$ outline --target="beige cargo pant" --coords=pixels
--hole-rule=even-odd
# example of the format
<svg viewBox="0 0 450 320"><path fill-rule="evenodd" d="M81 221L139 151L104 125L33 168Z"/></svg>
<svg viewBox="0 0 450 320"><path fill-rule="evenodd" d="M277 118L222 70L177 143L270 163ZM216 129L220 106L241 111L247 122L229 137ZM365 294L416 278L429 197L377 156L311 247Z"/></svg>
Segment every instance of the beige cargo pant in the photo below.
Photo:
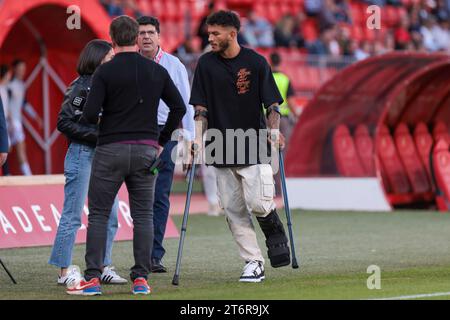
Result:
<svg viewBox="0 0 450 320"><path fill-rule="evenodd" d="M224 209L228 224L234 238L238 246L240 257L246 261L257 260L264 263L264 259L258 244L254 226L252 220L252 215L263 217L267 216L276 206L274 200L274 187L273 172L270 164L261 164L244 167L228 168L215 168L217 175L217 180L218 194L220 206Z"/></svg>

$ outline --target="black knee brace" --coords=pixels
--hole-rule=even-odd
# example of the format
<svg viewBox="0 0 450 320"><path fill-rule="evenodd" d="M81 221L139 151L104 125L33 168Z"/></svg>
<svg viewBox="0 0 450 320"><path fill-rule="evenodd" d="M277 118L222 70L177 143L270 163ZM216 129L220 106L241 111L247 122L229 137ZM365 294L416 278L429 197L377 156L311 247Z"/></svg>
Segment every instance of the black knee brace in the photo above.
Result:
<svg viewBox="0 0 450 320"><path fill-rule="evenodd" d="M270 260L271 266L275 268L285 266L290 264L290 251L288 246L288 242L282 222L280 220L276 210L273 210L268 216L264 217L256 217L264 234L266 238L266 245L268 249L268 256Z"/></svg>

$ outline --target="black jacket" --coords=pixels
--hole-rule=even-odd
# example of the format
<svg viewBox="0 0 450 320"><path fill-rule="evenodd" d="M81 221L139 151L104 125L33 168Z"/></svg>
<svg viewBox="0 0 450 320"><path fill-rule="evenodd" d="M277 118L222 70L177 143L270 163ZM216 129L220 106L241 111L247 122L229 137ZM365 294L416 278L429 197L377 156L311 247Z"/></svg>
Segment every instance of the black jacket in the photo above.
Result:
<svg viewBox="0 0 450 320"><path fill-rule="evenodd" d="M97 68L93 76L91 90L83 111L83 117L90 123L97 124L100 111L102 115L99 128L98 145L134 140L150 140L157 141L162 147L171 139L172 133L179 125L186 111L186 106L178 90L166 69L153 61L146 58L135 52L121 52L116 54L112 60L103 64ZM158 127L158 108L160 100L164 101L170 110L168 117L163 129L160 131Z"/></svg>
<svg viewBox="0 0 450 320"><path fill-rule="evenodd" d="M59 115L58 114L57 129L66 136L70 142L74 142L95 147L97 142L98 132L98 127L99 126L87 123L84 119L81 118L82 112L88 96L91 84L92 76L88 75L84 75L79 77L70 84L66 91Z"/></svg>

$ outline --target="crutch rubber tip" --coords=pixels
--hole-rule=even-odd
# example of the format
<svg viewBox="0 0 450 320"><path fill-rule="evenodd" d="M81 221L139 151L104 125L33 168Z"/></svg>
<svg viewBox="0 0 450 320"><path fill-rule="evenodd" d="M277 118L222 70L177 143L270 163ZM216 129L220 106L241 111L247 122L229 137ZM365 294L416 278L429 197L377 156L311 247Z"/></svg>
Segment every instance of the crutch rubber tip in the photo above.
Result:
<svg viewBox="0 0 450 320"><path fill-rule="evenodd" d="M292 268L294 269L298 269L299 267L297 261L293 259L292 264Z"/></svg>
<svg viewBox="0 0 450 320"><path fill-rule="evenodd" d="M172 285L174 285L178 286L179 282L179 277L178 275L174 275L172 282Z"/></svg>

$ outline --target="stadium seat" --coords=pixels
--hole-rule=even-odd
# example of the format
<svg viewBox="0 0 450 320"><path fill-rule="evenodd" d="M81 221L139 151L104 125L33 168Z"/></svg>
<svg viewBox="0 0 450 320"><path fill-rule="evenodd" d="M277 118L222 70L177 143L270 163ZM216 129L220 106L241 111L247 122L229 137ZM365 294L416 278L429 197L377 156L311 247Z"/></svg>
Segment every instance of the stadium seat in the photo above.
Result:
<svg viewBox="0 0 450 320"><path fill-rule="evenodd" d="M402 2L403 6L407 7L411 7L412 5L417 4L421 2L421 0L402 0Z"/></svg>
<svg viewBox="0 0 450 320"><path fill-rule="evenodd" d="M448 143L450 144L450 135L447 126L444 122L440 121L437 121L433 129L433 137L435 141L436 141L441 138L445 139L447 142Z"/></svg>
<svg viewBox="0 0 450 320"><path fill-rule="evenodd" d="M395 194L402 194L409 193L411 189L408 179L400 159L394 142L389 131L388 127L385 125L381 125L379 129L379 140L378 153L381 165L388 183L389 185L389 189Z"/></svg>
<svg viewBox="0 0 450 320"><path fill-rule="evenodd" d="M272 49L268 48L257 48L256 50L260 55L264 56L267 61L269 62L270 60L270 55L272 51Z"/></svg>
<svg viewBox="0 0 450 320"><path fill-rule="evenodd" d="M265 7L264 3L260 2L256 2L253 8L253 9L256 14L256 15L260 16L265 17Z"/></svg>
<svg viewBox="0 0 450 320"><path fill-rule="evenodd" d="M431 190L426 171L417 152L415 144L407 126L405 123L400 123L395 130L394 137L399 156L405 169L414 193L423 193Z"/></svg>
<svg viewBox="0 0 450 320"><path fill-rule="evenodd" d="M292 80L294 85L294 89L297 91L305 92L309 91L311 92L315 90L315 88L311 83L310 79L309 70L306 69L305 66L294 66L296 67L289 68L291 72L289 76Z"/></svg>
<svg viewBox="0 0 450 320"><path fill-rule="evenodd" d="M298 0L293 0L291 3L291 9L294 14L298 14L301 11L303 11L303 6L302 8L303 0L297 1Z"/></svg>
<svg viewBox="0 0 450 320"><path fill-rule="evenodd" d="M155 1L151 1L150 12L151 15L154 16L158 17L161 21L164 21L166 18L165 13L164 15L163 1L157 0Z"/></svg>
<svg viewBox="0 0 450 320"><path fill-rule="evenodd" d="M302 22L301 27L301 31L303 36L306 41L312 42L316 40L318 38L319 34L317 22L317 20L313 18L308 17Z"/></svg>
<svg viewBox="0 0 450 320"><path fill-rule="evenodd" d="M189 6L189 11L193 19L198 22L202 18L205 13L206 15L206 2L190 1L188 2Z"/></svg>
<svg viewBox="0 0 450 320"><path fill-rule="evenodd" d="M370 176L374 176L375 174L374 153L373 140L369 133L367 126L360 123L356 128L354 134L354 138L355 146L363 168L366 175Z"/></svg>
<svg viewBox="0 0 450 320"><path fill-rule="evenodd" d="M182 18L183 14L183 12L179 10L178 6L177 1L173 0L165 0L164 3L164 16L165 16L167 20L178 20Z"/></svg>
<svg viewBox="0 0 450 320"><path fill-rule="evenodd" d="M274 24L282 17L281 8L275 3L273 2L269 2L265 7L265 12L264 17L269 20L272 24Z"/></svg>
<svg viewBox="0 0 450 320"><path fill-rule="evenodd" d="M321 78L322 81L321 82L323 83L327 81L333 77L338 73L338 70L334 68L325 68L321 70L322 77Z"/></svg>
<svg viewBox="0 0 450 320"><path fill-rule="evenodd" d="M359 41L363 40L364 36L363 30L360 26L356 25L353 25L351 29L351 35L352 39L353 39L359 42Z"/></svg>
<svg viewBox="0 0 450 320"><path fill-rule="evenodd" d="M365 40L372 42L376 39L377 35L376 30L367 28L364 28L363 36Z"/></svg>
<svg viewBox="0 0 450 320"><path fill-rule="evenodd" d="M151 7L149 1L145 0L138 0L137 3L137 5L140 11L145 15L151 14Z"/></svg>
<svg viewBox="0 0 450 320"><path fill-rule="evenodd" d="M437 142L433 150L433 168L435 175L436 179L436 183L439 190L436 199L437 204L440 210L450 210L450 156L449 145L446 140L441 138Z"/></svg>
<svg viewBox="0 0 450 320"><path fill-rule="evenodd" d="M353 23L357 26L361 26L364 24L365 20L365 12L362 5L359 3L357 3L351 2L349 8L350 6L350 12Z"/></svg>
<svg viewBox="0 0 450 320"><path fill-rule="evenodd" d="M431 171L430 156L433 143L433 139L427 128L426 123L421 122L416 125L414 132L414 138L416 147L419 155L422 161L422 163L426 170L428 177L429 181L433 182Z"/></svg>
<svg viewBox="0 0 450 320"><path fill-rule="evenodd" d="M188 1L184 0L183 1L179 1L178 4L178 9L180 12L181 16L183 16L188 12L189 8L189 6Z"/></svg>
<svg viewBox="0 0 450 320"><path fill-rule="evenodd" d="M365 173L357 153L354 142L349 130L346 125L339 125L335 130L333 136L333 151L334 157L339 174L346 177L360 177L365 175Z"/></svg>
<svg viewBox="0 0 450 320"><path fill-rule="evenodd" d="M386 5L382 11L382 19L385 24L388 28L392 28L397 26L400 21L400 13L396 6Z"/></svg>
<svg viewBox="0 0 450 320"><path fill-rule="evenodd" d="M281 1L279 4L280 14L282 16L288 14L294 14L294 12L292 12L292 7L291 7L289 2L285 1Z"/></svg>
<svg viewBox="0 0 450 320"><path fill-rule="evenodd" d="M322 83L321 80L320 71L318 67L303 66L301 69L303 70L304 76L306 76L310 88L315 91L320 87Z"/></svg>

